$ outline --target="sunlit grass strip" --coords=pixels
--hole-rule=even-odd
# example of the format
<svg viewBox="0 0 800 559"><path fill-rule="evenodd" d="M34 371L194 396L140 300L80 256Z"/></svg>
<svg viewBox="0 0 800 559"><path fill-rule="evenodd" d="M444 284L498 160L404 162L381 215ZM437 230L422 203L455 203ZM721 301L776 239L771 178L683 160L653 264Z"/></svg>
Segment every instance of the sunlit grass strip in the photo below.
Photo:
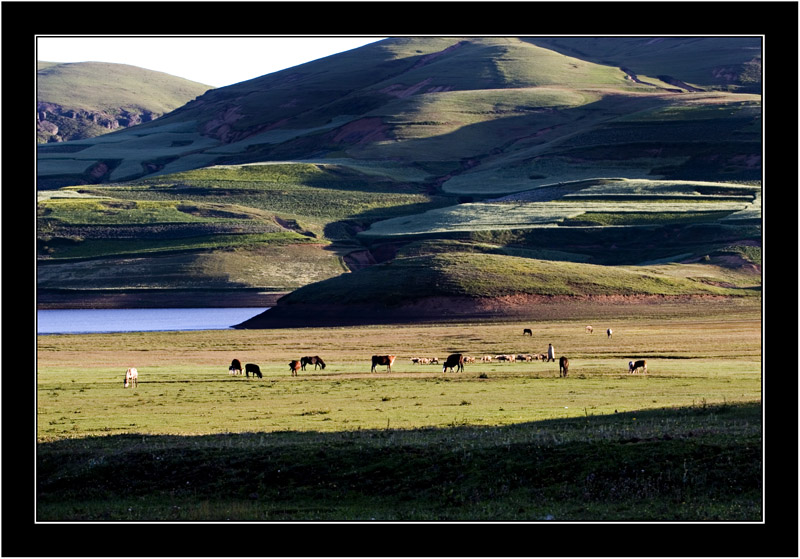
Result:
<svg viewBox="0 0 800 559"><path fill-rule="evenodd" d="M201 203L178 201L164 201L88 198L50 198L38 202L39 216L66 224L119 225L217 222L227 222L233 219L252 219L252 215L248 214L244 208L239 209L217 205L205 205Z"/></svg>
<svg viewBox="0 0 800 559"><path fill-rule="evenodd" d="M258 245L279 246L289 244L326 242L296 233L287 231L283 232L256 234L236 234L200 236L187 238L162 239L86 239L67 245L60 245L51 260L146 254L154 254L167 252L228 249Z"/></svg>
<svg viewBox="0 0 800 559"><path fill-rule="evenodd" d="M584 201L568 201L562 200L553 202L474 203L429 210L423 214L393 218L375 223L361 235L367 237L396 236L466 231L515 229L553 226L567 219L575 219L584 214L600 215L627 214L638 216L631 221L655 223L675 221L682 212L686 217L681 219L685 224L694 221L705 222L714 216L721 218L731 213L745 209L749 204L745 202L709 202L701 204L683 201L675 202L630 201L624 202ZM625 223L626 217L620 217L620 223ZM613 218L608 216L609 226Z"/></svg>
<svg viewBox="0 0 800 559"><path fill-rule="evenodd" d="M716 221L730 214L726 211L718 212L694 212L690 213L682 212L619 212L611 213L589 212L565 219L561 224L565 226L614 226L637 225L669 225L711 222Z"/></svg>

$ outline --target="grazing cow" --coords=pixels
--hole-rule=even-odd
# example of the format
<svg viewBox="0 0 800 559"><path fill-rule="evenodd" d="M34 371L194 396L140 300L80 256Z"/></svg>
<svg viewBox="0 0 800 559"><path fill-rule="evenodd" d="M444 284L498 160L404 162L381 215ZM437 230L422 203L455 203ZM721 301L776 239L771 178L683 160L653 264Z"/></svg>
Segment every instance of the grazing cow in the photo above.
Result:
<svg viewBox="0 0 800 559"><path fill-rule="evenodd" d="M587 333L593 333L593 327L589 325L588 324L585 328Z"/></svg>
<svg viewBox="0 0 800 559"><path fill-rule="evenodd" d="M432 358L430 358L430 364L438 364L439 362L438 358L434 357Z"/></svg>
<svg viewBox="0 0 800 559"><path fill-rule="evenodd" d="M569 365L569 361L565 356L561 356L559 360L559 373L560 377L566 377L568 373Z"/></svg>
<svg viewBox="0 0 800 559"><path fill-rule="evenodd" d="M464 362L465 360L463 354L451 354L444 363L443 368L443 374L449 368L452 373L455 366L457 372L463 371L464 367Z"/></svg>
<svg viewBox="0 0 800 559"><path fill-rule="evenodd" d="M647 365L646 360L639 360L635 361L629 361L629 373L635 373L639 369L643 369L643 373L647 373Z"/></svg>
<svg viewBox="0 0 800 559"><path fill-rule="evenodd" d="M318 365L323 371L326 365L322 359L318 356L306 356L302 357L300 361L302 370L305 370L305 366L308 364L313 364L316 371Z"/></svg>
<svg viewBox="0 0 800 559"><path fill-rule="evenodd" d="M527 335L532 336L532 330L528 328L525 328L523 331L523 335Z"/></svg>
<svg viewBox="0 0 800 559"><path fill-rule="evenodd" d="M229 375L241 375L242 373L242 369L241 362L237 359L233 359L229 368Z"/></svg>
<svg viewBox="0 0 800 559"><path fill-rule="evenodd" d="M611 328L608 328L607 330L607 334L608 338L611 338L613 333Z"/></svg>
<svg viewBox="0 0 800 559"><path fill-rule="evenodd" d="M245 366L245 374L248 379L252 372L254 379L257 375L258 378L262 378L262 374L260 368L257 364L247 363Z"/></svg>
<svg viewBox="0 0 800 559"><path fill-rule="evenodd" d="M372 356L372 365L371 372L375 372L375 368L379 365L383 365L387 366L387 372L391 372L391 368L396 358L396 355L385 355L381 356Z"/></svg>
<svg viewBox="0 0 800 559"><path fill-rule="evenodd" d="M124 382L124 386L126 389L129 385L138 386L138 372L136 368L128 368L125 375Z"/></svg>
<svg viewBox="0 0 800 559"><path fill-rule="evenodd" d="M301 361L293 360L289 362L290 371L292 376L297 376L298 371L301 369Z"/></svg>
<svg viewBox="0 0 800 559"><path fill-rule="evenodd" d="M548 362L552 362L555 361L555 355L554 348L551 343L548 345L547 360Z"/></svg>

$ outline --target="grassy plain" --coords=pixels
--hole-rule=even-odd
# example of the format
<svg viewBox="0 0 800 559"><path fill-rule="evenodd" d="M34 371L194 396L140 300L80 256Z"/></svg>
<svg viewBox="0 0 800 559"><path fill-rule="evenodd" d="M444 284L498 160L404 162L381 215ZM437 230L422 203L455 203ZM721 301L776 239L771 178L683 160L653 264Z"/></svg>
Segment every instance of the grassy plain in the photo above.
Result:
<svg viewBox="0 0 800 559"><path fill-rule="evenodd" d="M729 308L723 305L704 307L705 315L653 311L639 317L606 315L593 334L585 333L586 318L499 323L80 335L38 337L38 512L41 519L131 520L757 520L761 514L761 324L757 305ZM469 363L463 373L443 373L439 365L412 365L411 357L440 357L459 350L473 356L543 352L549 343L571 360L570 376L559 379L557 363ZM287 362L307 354L323 356L328 367L290 377ZM233 357L261 365L263 379L230 377L226 368ZM391 374L382 367L370 374L371 354L398 354ZM127 366L139 368L139 387L124 390L121 378ZM628 375L627 361L634 358L648 359L648 375ZM534 336L522 336L523 327L532 327Z"/></svg>

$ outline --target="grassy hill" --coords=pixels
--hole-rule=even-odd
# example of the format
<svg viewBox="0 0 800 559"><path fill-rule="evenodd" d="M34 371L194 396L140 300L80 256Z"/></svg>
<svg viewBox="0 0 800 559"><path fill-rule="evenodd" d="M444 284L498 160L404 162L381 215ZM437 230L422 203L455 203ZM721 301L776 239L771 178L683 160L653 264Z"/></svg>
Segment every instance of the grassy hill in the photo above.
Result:
<svg viewBox="0 0 800 559"><path fill-rule="evenodd" d="M38 143L69 141L93 137L155 119L183 105L212 88L206 85L163 73L127 65L95 62L67 63L58 63L38 61L37 70Z"/></svg>
<svg viewBox="0 0 800 559"><path fill-rule="evenodd" d="M676 167L696 150L694 145L700 138L660 122L679 113L681 125L709 132L708 124L727 123L733 136L725 145L724 159L705 167L709 173L741 157L760 154L760 95L722 92L713 73L683 89L654 78L633 78L618 66L597 63L565 55L518 38L425 38L389 39L230 86L212 90L168 115L131 130L73 143L68 151L48 146L40 148L38 177L40 187L119 181L222 164L321 158L376 162L391 161L428 172L436 185L496 166L518 168L532 158L545 156L552 168L552 149L570 138L572 148L583 146L599 130L607 137L616 135L615 144L643 141L630 128L643 132L654 127L671 133L650 139L653 144L677 143L659 162L636 163L648 146L594 158L593 166L602 167L606 160L627 163L627 171L644 175L657 167ZM752 41L735 42L710 39L699 43L688 39L681 53L695 52L703 70L718 51L721 64L735 58L743 64L753 58ZM566 173L563 168L544 173L534 165L526 174L553 182ZM690 58L683 62L687 81L697 77ZM639 72L634 55L629 54L618 62ZM670 60L671 50L660 50L663 65ZM683 170L670 178L698 178ZM657 57L652 53L646 67L655 69ZM705 147L706 156L720 155L711 145ZM614 126L622 118L623 135ZM447 188L455 193L457 181ZM735 180L743 173L729 173ZM636 120L647 117L644 126ZM749 106L755 110L733 110ZM696 110L711 107L719 111Z"/></svg>
<svg viewBox="0 0 800 559"><path fill-rule="evenodd" d="M709 284L755 287L761 284L761 96L749 70L760 58L759 45L748 39L673 39L643 43L639 39L427 38L392 38L207 93L156 120L96 138L39 146L38 163L39 290L68 290L79 296L92 290L164 292L175 305L175 291L284 293L322 280L326 289L341 274L342 291L361 289L364 268L383 262L406 275L419 273L400 259L456 254L490 276L493 272L468 259L480 254L497 269L516 269L516 259L556 262L574 274L568 263L614 266L670 265L675 277L710 277ZM479 297L479 292L461 293L451 281L440 284L453 295ZM689 281L673 288L693 294L699 284ZM560 293L561 285L550 275L552 293Z"/></svg>

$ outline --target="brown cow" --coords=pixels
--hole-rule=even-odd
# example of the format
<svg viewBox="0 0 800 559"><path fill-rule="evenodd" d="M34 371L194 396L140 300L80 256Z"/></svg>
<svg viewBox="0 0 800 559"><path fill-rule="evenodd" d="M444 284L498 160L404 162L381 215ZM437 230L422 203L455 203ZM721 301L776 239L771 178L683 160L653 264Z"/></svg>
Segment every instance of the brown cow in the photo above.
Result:
<svg viewBox="0 0 800 559"><path fill-rule="evenodd" d="M568 373L569 365L569 361L565 356L561 356L559 360L559 373L560 377L566 377Z"/></svg>
<svg viewBox="0 0 800 559"><path fill-rule="evenodd" d="M638 360L634 362L632 361L629 362L629 373L635 373L638 369L642 369L645 374L647 373L647 365L646 360Z"/></svg>
<svg viewBox="0 0 800 559"><path fill-rule="evenodd" d="M391 372L391 368L396 358L396 355L385 355L381 356L372 356L372 365L371 372L375 372L375 368L379 365L383 365L387 366L387 372Z"/></svg>
<svg viewBox="0 0 800 559"><path fill-rule="evenodd" d="M297 376L297 374L301 367L301 362L297 360L293 360L289 362L290 371L292 376Z"/></svg>
<svg viewBox="0 0 800 559"><path fill-rule="evenodd" d="M456 372L461 372L464 368L465 357L460 353L458 354L452 354L448 357L443 366L443 374L449 368L453 373L453 368L456 367Z"/></svg>

